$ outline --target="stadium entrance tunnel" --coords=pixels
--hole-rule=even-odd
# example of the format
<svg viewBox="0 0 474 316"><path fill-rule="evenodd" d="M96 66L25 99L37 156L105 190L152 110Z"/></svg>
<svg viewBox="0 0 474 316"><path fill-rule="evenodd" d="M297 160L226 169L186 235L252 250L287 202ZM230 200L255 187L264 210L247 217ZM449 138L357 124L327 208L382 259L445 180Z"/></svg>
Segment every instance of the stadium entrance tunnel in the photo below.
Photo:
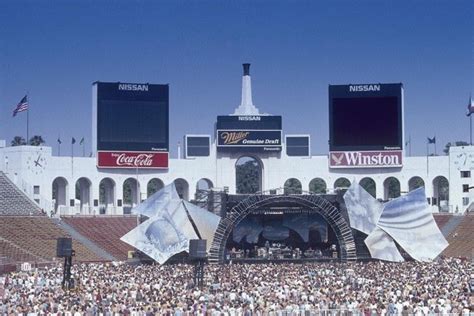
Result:
<svg viewBox="0 0 474 316"><path fill-rule="evenodd" d="M209 255L209 263L225 263L228 245L232 244L233 232L243 221L250 221L258 216L271 220L271 218L279 215L296 214L307 214L307 216L315 216L323 219L328 225L327 231L337 246L338 259L342 261L357 260L357 255L354 237L347 217L340 208L340 203L336 199L334 194L330 200L327 195L303 194L286 194L282 195L260 194L254 194L240 200L233 206L227 208L228 210L221 220L215 234ZM262 242L261 235L259 242Z"/></svg>

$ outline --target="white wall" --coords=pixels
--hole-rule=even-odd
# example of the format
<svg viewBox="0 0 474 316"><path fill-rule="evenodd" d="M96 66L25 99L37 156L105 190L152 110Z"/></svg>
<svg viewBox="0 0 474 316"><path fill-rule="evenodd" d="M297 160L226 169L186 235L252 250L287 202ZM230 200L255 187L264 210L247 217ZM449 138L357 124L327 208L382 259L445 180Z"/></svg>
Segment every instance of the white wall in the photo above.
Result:
<svg viewBox="0 0 474 316"><path fill-rule="evenodd" d="M209 179L216 188L228 187L230 193L235 193L235 163L243 155L232 155L216 154L215 147L211 146L211 156L187 159L171 159L168 170L103 169L96 168L96 158L82 157L52 156L51 147L20 146L0 148L0 168L26 192L32 193L34 185L40 185L40 194L33 197L40 199L41 207L48 211L52 210L52 182L60 176L68 181L67 206L70 199L74 199L76 181L83 176L91 181L91 208L83 212L98 212L97 207L93 207L93 199L99 199L99 182L106 177L111 178L115 183L115 205L118 199L123 199L123 182L128 178L138 179L142 199L146 198L148 181L157 177L166 185L178 178L186 180L189 186L189 197L193 199L197 183L202 178ZM460 171L451 158L465 152L467 156L472 155L472 163L462 168L470 170L474 167L474 146L453 147L449 156L425 157L404 157L404 166L399 168L343 169L328 169L328 156L298 157L289 157L283 152L279 155L260 157L263 167L263 190L281 188L287 179L296 178L301 182L303 190L308 191L310 181L314 178L323 178L326 182L328 189L332 189L335 181L341 177L358 181L365 177L370 177L375 181L377 198L384 198L384 181L391 176L399 179L402 193L408 191L408 181L415 176L421 177L425 182L427 198L433 196L433 179L438 176L445 176L450 184L450 201L451 211L463 211L468 206L462 204L463 198L470 198L470 193L462 193L462 184L474 185L472 178L461 178ZM39 155L45 158L45 168L40 170L33 164ZM64 212L72 214L80 211L76 208L65 208ZM110 209L111 213L122 214L122 208Z"/></svg>

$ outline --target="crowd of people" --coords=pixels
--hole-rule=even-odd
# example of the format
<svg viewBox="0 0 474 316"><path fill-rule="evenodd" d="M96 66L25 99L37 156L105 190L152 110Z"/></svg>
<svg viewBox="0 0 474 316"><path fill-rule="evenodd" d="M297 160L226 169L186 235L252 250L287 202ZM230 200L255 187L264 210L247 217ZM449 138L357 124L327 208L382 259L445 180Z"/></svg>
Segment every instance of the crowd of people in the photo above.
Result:
<svg viewBox="0 0 474 316"><path fill-rule="evenodd" d="M195 287L193 281L193 266L185 264L163 265L130 265L122 263L90 264L80 264L73 266L72 273L76 286L70 290L63 290L61 286L63 274L61 265L45 268L12 273L0 277L0 315L200 315L310 315L314 314L333 315L336 311L340 315L411 315L457 314L466 316L473 312L474 300L470 286L473 271L470 262L457 259L442 259L432 263L409 262L403 263L369 262L337 263L333 262L288 264L281 263L206 265L204 284L202 288Z"/></svg>

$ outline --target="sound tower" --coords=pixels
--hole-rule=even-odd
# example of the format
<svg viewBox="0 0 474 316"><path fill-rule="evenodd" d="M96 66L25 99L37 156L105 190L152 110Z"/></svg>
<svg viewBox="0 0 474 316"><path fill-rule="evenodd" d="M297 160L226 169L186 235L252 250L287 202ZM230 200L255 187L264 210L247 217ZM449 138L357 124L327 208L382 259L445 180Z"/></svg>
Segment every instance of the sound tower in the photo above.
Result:
<svg viewBox="0 0 474 316"><path fill-rule="evenodd" d="M196 259L205 259L206 257L206 240L196 239L192 239L191 241L190 239L189 254L190 258L195 260Z"/></svg>
<svg viewBox="0 0 474 316"><path fill-rule="evenodd" d="M64 257L63 278L62 283L62 287L65 291L74 288L74 283L71 279L72 256L74 256L74 251L72 248L72 238L57 238L57 257Z"/></svg>
<svg viewBox="0 0 474 316"><path fill-rule="evenodd" d="M57 257L68 257L72 256L72 238L57 238Z"/></svg>
<svg viewBox="0 0 474 316"><path fill-rule="evenodd" d="M206 259L207 255L206 250L206 240L196 239L192 239L189 243L189 255L190 259L194 262L194 285L202 289L203 284L204 274L204 266Z"/></svg>

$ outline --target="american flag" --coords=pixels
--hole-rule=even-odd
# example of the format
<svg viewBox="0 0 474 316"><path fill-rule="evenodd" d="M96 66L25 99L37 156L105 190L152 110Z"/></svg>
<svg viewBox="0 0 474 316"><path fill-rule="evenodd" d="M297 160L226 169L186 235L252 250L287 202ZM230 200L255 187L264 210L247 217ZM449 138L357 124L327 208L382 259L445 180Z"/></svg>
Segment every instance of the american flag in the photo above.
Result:
<svg viewBox="0 0 474 316"><path fill-rule="evenodd" d="M470 98L467 108L467 112L466 115L469 116L474 113L474 105L473 100L471 95Z"/></svg>
<svg viewBox="0 0 474 316"><path fill-rule="evenodd" d="M13 117L14 117L18 114L16 113L22 112L28 110L28 104L27 95L25 95L21 100L16 107L13 112Z"/></svg>

